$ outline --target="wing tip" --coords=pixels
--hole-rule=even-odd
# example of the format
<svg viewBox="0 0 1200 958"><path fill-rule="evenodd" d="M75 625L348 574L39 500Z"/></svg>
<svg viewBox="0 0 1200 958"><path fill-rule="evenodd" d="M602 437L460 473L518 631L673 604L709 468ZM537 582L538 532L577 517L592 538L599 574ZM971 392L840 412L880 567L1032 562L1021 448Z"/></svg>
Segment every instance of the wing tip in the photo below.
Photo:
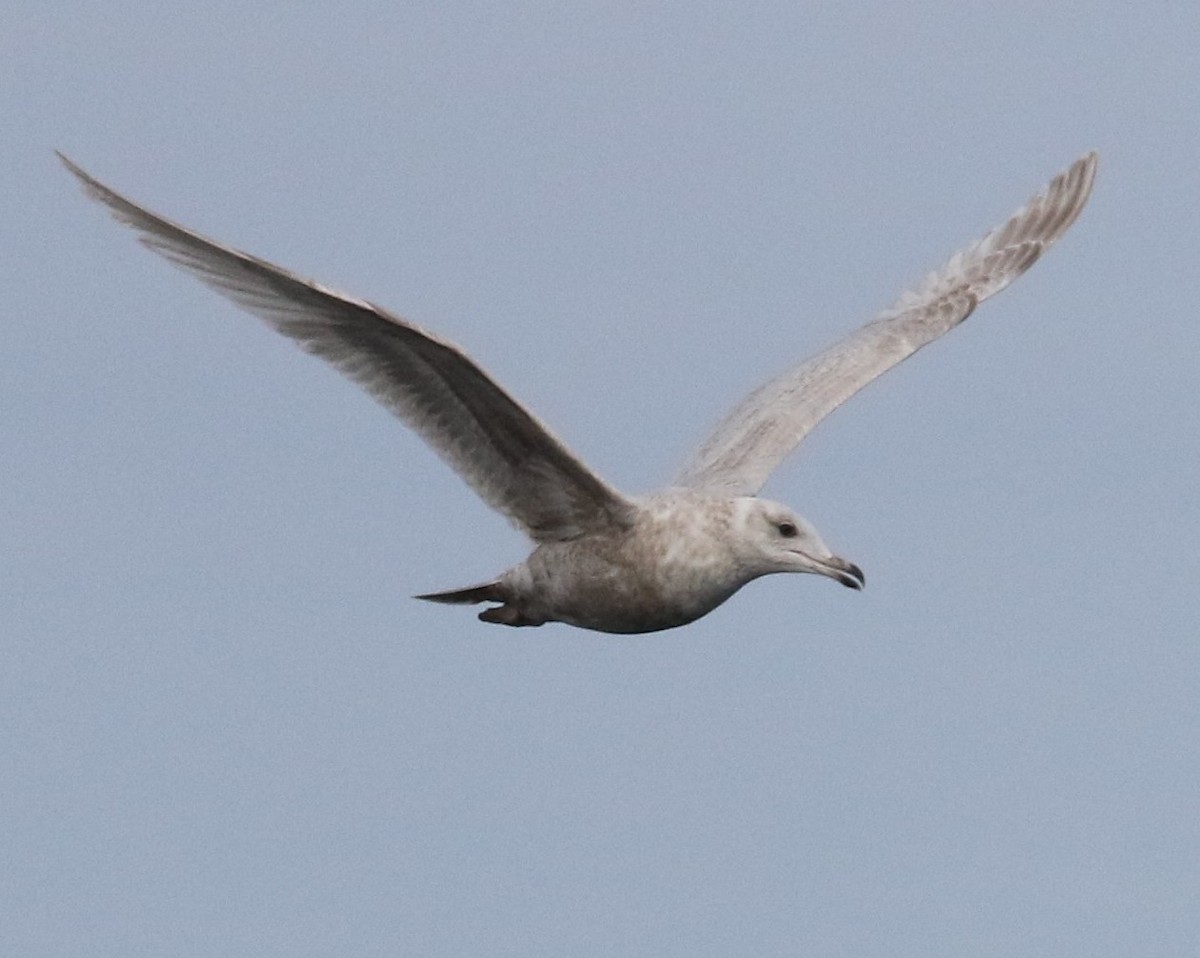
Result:
<svg viewBox="0 0 1200 958"><path fill-rule="evenodd" d="M81 167L59 150L55 149L54 154L66 169L80 181L91 194L97 191L107 192L104 187Z"/></svg>

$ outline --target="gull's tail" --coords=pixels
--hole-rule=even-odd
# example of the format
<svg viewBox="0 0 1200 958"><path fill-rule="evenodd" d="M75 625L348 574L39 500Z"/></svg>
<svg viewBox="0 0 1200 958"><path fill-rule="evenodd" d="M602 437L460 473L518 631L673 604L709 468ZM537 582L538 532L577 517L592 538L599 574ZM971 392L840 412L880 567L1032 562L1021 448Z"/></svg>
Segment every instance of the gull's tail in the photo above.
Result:
<svg viewBox="0 0 1200 958"><path fill-rule="evenodd" d="M504 602L505 598L501 591L499 581L494 581L489 583L456 590L418 595L413 598L448 604L474 604L482 602Z"/></svg>

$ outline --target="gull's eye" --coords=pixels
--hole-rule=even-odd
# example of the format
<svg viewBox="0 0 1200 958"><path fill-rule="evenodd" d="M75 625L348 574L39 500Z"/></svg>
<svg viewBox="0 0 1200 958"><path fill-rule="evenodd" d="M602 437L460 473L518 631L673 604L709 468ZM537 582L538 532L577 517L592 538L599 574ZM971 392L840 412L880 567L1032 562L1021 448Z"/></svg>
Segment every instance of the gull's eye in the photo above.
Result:
<svg viewBox="0 0 1200 958"><path fill-rule="evenodd" d="M783 537L790 538L795 538L798 534L798 530L796 525L789 521L784 521L777 524L777 530Z"/></svg>

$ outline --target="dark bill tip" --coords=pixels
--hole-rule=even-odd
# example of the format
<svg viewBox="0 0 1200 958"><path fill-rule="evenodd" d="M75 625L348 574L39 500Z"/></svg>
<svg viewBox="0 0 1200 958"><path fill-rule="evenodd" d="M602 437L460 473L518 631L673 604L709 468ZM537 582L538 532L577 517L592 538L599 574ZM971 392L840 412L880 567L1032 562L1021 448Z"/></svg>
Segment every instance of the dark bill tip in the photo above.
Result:
<svg viewBox="0 0 1200 958"><path fill-rule="evenodd" d="M840 570L836 575L837 580L844 586L857 590L862 590L865 586L865 576L860 567L855 564L847 562L842 562L836 567Z"/></svg>

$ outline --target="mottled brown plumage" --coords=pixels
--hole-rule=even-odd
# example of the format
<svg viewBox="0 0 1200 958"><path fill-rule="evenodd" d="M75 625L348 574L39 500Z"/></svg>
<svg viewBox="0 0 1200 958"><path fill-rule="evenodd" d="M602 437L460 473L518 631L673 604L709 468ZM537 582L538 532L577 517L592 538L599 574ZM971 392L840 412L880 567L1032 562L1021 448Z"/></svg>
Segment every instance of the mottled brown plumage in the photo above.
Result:
<svg viewBox="0 0 1200 958"><path fill-rule="evenodd" d="M521 627L556 621L607 632L636 633L681 626L706 614L755 577L778 572L818 573L857 589L865 583L859 567L833 555L810 524L786 507L756 496L769 474L822 418L886 370L963 321L982 302L1027 270L1074 222L1090 194L1097 158L1091 153L1073 164L1000 227L964 249L880 316L831 348L763 385L734 409L684 467L674 486L646 499L627 498L596 475L456 346L366 301L333 290L211 240L147 211L108 188L60 155L64 164L115 217L139 231L143 243L222 293L354 380L419 434L489 505L508 516L537 545L530 557L488 584L419 597L445 603L497 603L479 614L484 621Z"/></svg>

